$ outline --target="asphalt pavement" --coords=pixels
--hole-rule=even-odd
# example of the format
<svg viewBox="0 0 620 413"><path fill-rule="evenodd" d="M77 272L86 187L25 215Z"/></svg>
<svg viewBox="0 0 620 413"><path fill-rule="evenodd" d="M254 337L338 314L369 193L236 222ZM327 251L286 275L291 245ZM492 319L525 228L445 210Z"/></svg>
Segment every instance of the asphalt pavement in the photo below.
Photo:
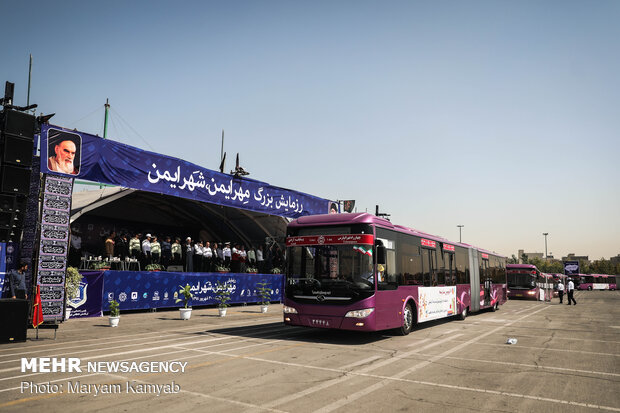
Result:
<svg viewBox="0 0 620 413"><path fill-rule="evenodd" d="M119 411L142 412L164 411L235 412L437 412L439 408L457 412L563 412L620 411L620 291L581 291L576 293L577 306L529 301L510 301L497 311L472 314L465 320L442 320L418 325L410 335L402 337L393 332L361 333L285 326L282 322L282 305L272 304L264 315L258 306L230 307L226 317L219 317L216 308L195 309L189 322L180 320L178 310L122 314L119 327L109 328L107 317L69 320L60 327L55 341L53 331L41 330L37 341L31 329L27 343L0 344L0 412L27 411L48 412Z"/></svg>

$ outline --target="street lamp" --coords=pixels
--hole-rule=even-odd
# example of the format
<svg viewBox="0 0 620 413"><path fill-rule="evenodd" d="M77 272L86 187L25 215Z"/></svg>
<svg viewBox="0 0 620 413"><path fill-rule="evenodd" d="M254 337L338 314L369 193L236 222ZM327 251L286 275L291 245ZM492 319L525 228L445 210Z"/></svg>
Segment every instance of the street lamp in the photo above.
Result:
<svg viewBox="0 0 620 413"><path fill-rule="evenodd" d="M461 231L463 226L464 228L464 225L457 225L457 226L459 229L459 243L461 243Z"/></svg>
<svg viewBox="0 0 620 413"><path fill-rule="evenodd" d="M547 239L548 233L543 233L543 234L545 238L545 259L549 258L548 257L547 252Z"/></svg>

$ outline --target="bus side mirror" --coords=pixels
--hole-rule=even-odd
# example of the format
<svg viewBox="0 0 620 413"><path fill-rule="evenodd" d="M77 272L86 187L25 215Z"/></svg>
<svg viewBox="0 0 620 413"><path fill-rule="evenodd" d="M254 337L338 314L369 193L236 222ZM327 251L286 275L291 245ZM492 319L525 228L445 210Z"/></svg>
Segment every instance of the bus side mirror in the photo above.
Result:
<svg viewBox="0 0 620 413"><path fill-rule="evenodd" d="M377 251L377 264L386 264L386 250L385 246L380 245L376 247Z"/></svg>

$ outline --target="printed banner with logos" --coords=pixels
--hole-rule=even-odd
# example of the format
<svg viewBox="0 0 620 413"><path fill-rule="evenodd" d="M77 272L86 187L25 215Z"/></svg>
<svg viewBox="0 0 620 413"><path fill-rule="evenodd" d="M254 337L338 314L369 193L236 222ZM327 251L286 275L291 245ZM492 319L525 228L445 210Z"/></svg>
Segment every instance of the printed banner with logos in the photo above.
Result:
<svg viewBox="0 0 620 413"><path fill-rule="evenodd" d="M296 218L301 216L328 213L332 201L296 191L273 186L266 183L246 178L240 178L207 169L183 160L139 149L134 147L81 132L73 131L52 125L41 125L41 172L59 174L151 192L163 194L274 215Z"/></svg>
<svg viewBox="0 0 620 413"><path fill-rule="evenodd" d="M38 273L44 321L62 321L64 317L65 286L64 285L69 237L69 224L71 204L71 199L73 188L73 177L45 175L43 202L41 214L41 229L39 246Z"/></svg>
<svg viewBox="0 0 620 413"><path fill-rule="evenodd" d="M579 273L579 261L564 261L564 274L570 276L578 275Z"/></svg>
<svg viewBox="0 0 620 413"><path fill-rule="evenodd" d="M418 287L418 321L420 322L432 320L451 316L456 314L456 286L450 287Z"/></svg>
<svg viewBox="0 0 620 413"><path fill-rule="evenodd" d="M97 317L102 316L102 305L103 285L104 279L103 272L99 271L93 272L80 272L83 277L82 282L80 283L78 296L72 300L70 300L67 304L71 309L70 318Z"/></svg>
<svg viewBox="0 0 620 413"><path fill-rule="evenodd" d="M218 282L225 284L230 292L230 303L255 303L259 301L257 294L257 283L266 280L268 288L272 289L271 301L282 301L283 274L272 274L198 273L150 272L104 271L104 278L103 311L109 311L109 301L114 300L118 301L120 310L130 310L173 307L183 307L183 302L175 303L181 286L190 285L193 296L191 305L216 305L215 296L216 286Z"/></svg>

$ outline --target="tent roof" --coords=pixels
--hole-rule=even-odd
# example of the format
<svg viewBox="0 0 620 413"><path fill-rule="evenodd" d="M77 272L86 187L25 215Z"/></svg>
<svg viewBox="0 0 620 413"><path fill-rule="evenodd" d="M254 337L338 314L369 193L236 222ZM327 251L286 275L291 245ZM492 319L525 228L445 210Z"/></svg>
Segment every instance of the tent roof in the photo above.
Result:
<svg viewBox="0 0 620 413"><path fill-rule="evenodd" d="M192 228L209 240L229 241L234 242L238 241L248 245L262 244L266 237L284 238L286 232L287 218L176 197L118 187L78 192L72 195L71 224L86 215L95 216L113 221L118 220L129 221L153 227L161 226L185 228Z"/></svg>

